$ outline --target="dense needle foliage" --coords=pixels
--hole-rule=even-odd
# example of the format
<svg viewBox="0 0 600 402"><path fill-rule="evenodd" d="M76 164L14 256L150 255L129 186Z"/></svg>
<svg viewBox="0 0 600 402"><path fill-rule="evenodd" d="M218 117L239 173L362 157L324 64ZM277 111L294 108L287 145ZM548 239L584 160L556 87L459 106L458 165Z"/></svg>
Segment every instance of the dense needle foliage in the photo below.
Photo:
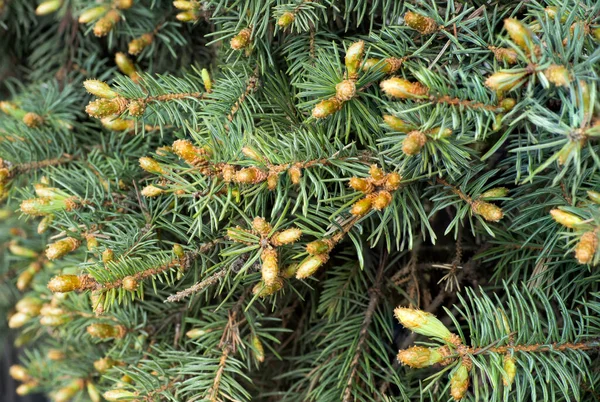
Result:
<svg viewBox="0 0 600 402"><path fill-rule="evenodd" d="M390 401L597 401L600 396L600 287L598 237L600 233L600 3L595 0L497 1L283 0L0 0L0 291L1 335L11 334L22 360L10 373L20 384L17 393L45 392L54 401Z"/></svg>

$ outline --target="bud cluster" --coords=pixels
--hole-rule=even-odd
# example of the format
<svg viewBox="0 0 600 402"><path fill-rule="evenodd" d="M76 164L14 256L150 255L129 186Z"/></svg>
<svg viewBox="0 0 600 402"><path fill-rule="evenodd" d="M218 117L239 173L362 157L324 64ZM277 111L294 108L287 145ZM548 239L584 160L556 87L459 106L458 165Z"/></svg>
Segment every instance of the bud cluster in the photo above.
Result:
<svg viewBox="0 0 600 402"><path fill-rule="evenodd" d="M200 2L193 0L187 1L177 0L173 2L173 6L181 12L176 15L176 17L179 21L186 22L195 22L199 20L202 15L201 4Z"/></svg>
<svg viewBox="0 0 600 402"><path fill-rule="evenodd" d="M398 173L394 172L385 174L382 169L378 168L377 165L372 165L369 170L370 176L365 178L352 177L349 182L349 186L355 190L363 193L366 196L352 205L350 212L356 216L362 216L374 209L380 211L389 206L392 200L392 193L396 191L400 186L402 177Z"/></svg>
<svg viewBox="0 0 600 402"><path fill-rule="evenodd" d="M335 88L336 92L335 96L328 99L323 100L316 104L312 111L312 116L317 119L322 119L330 116L340 110L345 102L349 101L357 95L356 82L363 59L364 49L364 41L359 41L352 44L347 50L345 58L346 74L347 78L338 83Z"/></svg>

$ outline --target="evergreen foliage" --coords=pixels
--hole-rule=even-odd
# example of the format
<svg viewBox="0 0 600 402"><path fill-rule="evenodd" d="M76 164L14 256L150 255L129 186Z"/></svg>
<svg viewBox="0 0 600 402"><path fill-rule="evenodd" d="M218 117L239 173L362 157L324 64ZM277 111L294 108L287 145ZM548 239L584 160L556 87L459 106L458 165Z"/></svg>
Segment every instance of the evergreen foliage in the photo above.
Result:
<svg viewBox="0 0 600 402"><path fill-rule="evenodd" d="M600 230L600 122L600 3L594 0L477 1L259 0L0 0L0 256L0 305L2 337L14 330L15 346L22 348L21 365L10 368L20 394L44 392L55 401L407 401L597 401L600 394L600 287L598 237Z"/></svg>

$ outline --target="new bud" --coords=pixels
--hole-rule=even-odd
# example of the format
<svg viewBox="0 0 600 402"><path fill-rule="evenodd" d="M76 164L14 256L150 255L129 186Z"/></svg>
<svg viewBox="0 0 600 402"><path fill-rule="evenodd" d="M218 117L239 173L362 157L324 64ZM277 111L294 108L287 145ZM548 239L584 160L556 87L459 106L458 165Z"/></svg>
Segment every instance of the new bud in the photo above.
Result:
<svg viewBox="0 0 600 402"><path fill-rule="evenodd" d="M272 285L268 286L262 281L256 284L253 289L253 293L259 297L265 297L273 294L279 291L283 286L283 280L278 277Z"/></svg>
<svg viewBox="0 0 600 402"><path fill-rule="evenodd" d="M298 267L296 274L296 279L303 279L313 275L327 260L329 256L320 254L322 255L315 255L307 257Z"/></svg>
<svg viewBox="0 0 600 402"><path fill-rule="evenodd" d="M161 189L153 185L149 185L145 187L144 187L141 192L142 195L149 198L153 198L158 196L164 193L165 192Z"/></svg>
<svg viewBox="0 0 600 402"><path fill-rule="evenodd" d="M475 201L472 205L472 211L477 215L482 216L485 220L493 222L497 222L503 218L503 212L501 208L493 204L487 202L481 201Z"/></svg>
<svg viewBox="0 0 600 402"><path fill-rule="evenodd" d="M252 225L253 229L261 235L264 236L268 235L268 234L272 229L271 225L267 222L265 218L261 217L255 217L253 220Z"/></svg>
<svg viewBox="0 0 600 402"><path fill-rule="evenodd" d="M479 198L484 199L498 198L505 197L508 193L508 188L504 187L499 187L488 190L481 194Z"/></svg>
<svg viewBox="0 0 600 402"><path fill-rule="evenodd" d="M255 335L252 336L252 341L253 351L256 358L258 362L263 362L265 358L264 348L260 339Z"/></svg>
<svg viewBox="0 0 600 402"><path fill-rule="evenodd" d="M99 18L105 14L108 10L106 6L99 6L87 10L80 14L80 16L78 20L79 23L86 24L91 22Z"/></svg>
<svg viewBox="0 0 600 402"><path fill-rule="evenodd" d="M592 202L596 204L600 204L600 192L592 191L587 191L588 197Z"/></svg>
<svg viewBox="0 0 600 402"><path fill-rule="evenodd" d="M373 184L368 180L363 178L353 177L351 177L348 184L353 190L363 192L364 194L368 194L372 192L374 188Z"/></svg>
<svg viewBox="0 0 600 402"><path fill-rule="evenodd" d="M209 332L203 329L198 328L194 328L186 332L186 337L188 337L190 339L197 339L203 336Z"/></svg>
<svg viewBox="0 0 600 402"><path fill-rule="evenodd" d="M83 84L87 92L100 98L111 99L116 97L119 95L111 89L109 85L103 82L98 80L91 79L90 80L86 80Z"/></svg>
<svg viewBox="0 0 600 402"><path fill-rule="evenodd" d="M306 250L309 254L314 255L319 255L328 253L331 249L331 242L326 240L316 240L312 242L311 242L306 245Z"/></svg>
<svg viewBox="0 0 600 402"><path fill-rule="evenodd" d="M563 211L559 209L551 209L550 213L553 219L560 224L568 228L574 228L578 225L582 224L584 221L579 217L571 213Z"/></svg>
<svg viewBox="0 0 600 402"><path fill-rule="evenodd" d="M512 40L516 44L524 50L529 51L533 43L533 34L529 28L524 24L517 20L513 18L509 18L504 20L504 26Z"/></svg>
<svg viewBox="0 0 600 402"><path fill-rule="evenodd" d="M568 87L570 82L570 75L568 70L566 67L559 65L551 65L544 70L544 75L548 80L550 82L557 86Z"/></svg>
<svg viewBox="0 0 600 402"><path fill-rule="evenodd" d="M252 32L250 28L245 28L232 38L230 42L230 47L234 50L240 50L248 46L249 45Z"/></svg>
<svg viewBox="0 0 600 402"><path fill-rule="evenodd" d="M505 373L503 376L503 385L510 388L512 384L516 375L516 369L515 358L511 356L506 355L503 360L503 368Z"/></svg>
<svg viewBox="0 0 600 402"><path fill-rule="evenodd" d="M420 131L412 131L404 138L402 145L402 150L405 155L413 156L419 154L427 141L427 136Z"/></svg>
<svg viewBox="0 0 600 402"><path fill-rule="evenodd" d="M75 250L79 247L80 243L77 239L69 237L58 241L49 245L45 252L46 256L49 260L54 260L60 258L69 253Z"/></svg>
<svg viewBox="0 0 600 402"><path fill-rule="evenodd" d="M393 173L389 173L386 177L384 185L384 188L389 191L394 191L396 190L400 187L402 178L398 173L394 172Z"/></svg>
<svg viewBox="0 0 600 402"><path fill-rule="evenodd" d="M289 26L293 23L295 19L295 15L291 12L285 12L285 13L281 15L276 24L282 28L285 28Z"/></svg>
<svg viewBox="0 0 600 402"><path fill-rule="evenodd" d="M598 239L596 232L585 232L581 237L575 248L575 254L576 258L580 264L589 264L593 261L596 251L597 251Z"/></svg>
<svg viewBox="0 0 600 402"><path fill-rule="evenodd" d="M295 242L301 237L302 233L301 229L295 228L291 228L275 233L270 239L272 244L277 247L286 244L290 244Z"/></svg>
<svg viewBox="0 0 600 402"><path fill-rule="evenodd" d="M424 368L440 362L445 358L438 350L419 346L415 346L408 349L400 350L397 356L398 361L407 366L414 368Z"/></svg>
<svg viewBox="0 0 600 402"><path fill-rule="evenodd" d="M320 119L328 117L336 112L341 108L342 104L340 101L335 98L329 98L331 99L324 100L316 104L312 111L312 116L317 119Z"/></svg>
<svg viewBox="0 0 600 402"><path fill-rule="evenodd" d="M204 67L201 71L201 77L207 93L213 92L212 91L212 82L209 71L205 68Z"/></svg>
<svg viewBox="0 0 600 402"><path fill-rule="evenodd" d="M354 203L350 211L351 214L357 216L361 216L366 214L370 211L372 206L372 202L371 198L366 197Z"/></svg>
<svg viewBox="0 0 600 402"><path fill-rule="evenodd" d="M30 378L29 374L26 368L20 365L12 365L9 369L9 374L13 379L17 381L24 382L28 381Z"/></svg>
<svg viewBox="0 0 600 402"><path fill-rule="evenodd" d="M47 0L38 5L38 6L35 11L35 14L39 16L50 14L58 10L62 4L62 0Z"/></svg>
<svg viewBox="0 0 600 402"><path fill-rule="evenodd" d="M389 206L392 200L392 195L387 191L384 190L379 192L372 195L372 208L376 210L380 211L384 209L388 206Z"/></svg>
<svg viewBox="0 0 600 402"><path fill-rule="evenodd" d="M491 89L497 91L509 91L515 88L524 81L523 80L527 74L526 72L498 72L493 74L486 79L485 84L487 86Z"/></svg>
<svg viewBox="0 0 600 402"><path fill-rule="evenodd" d="M380 82L380 86L383 92L390 97L400 99L419 99L426 98L428 92L428 88L417 82L414 83L404 79L396 77L393 77Z"/></svg>
<svg viewBox="0 0 600 402"><path fill-rule="evenodd" d="M124 53L120 52L115 54L115 62L120 71L129 76L133 79L136 79L133 77L139 77L134 64Z"/></svg>
<svg viewBox="0 0 600 402"><path fill-rule="evenodd" d="M132 276L128 276L124 278L123 277L122 284L123 289L127 290L132 292L137 290L139 286L139 282Z"/></svg>
<svg viewBox="0 0 600 402"><path fill-rule="evenodd" d="M336 98L342 101L347 101L355 97L356 93L356 86L353 80L344 80L336 85Z"/></svg>
<svg viewBox="0 0 600 402"><path fill-rule="evenodd" d="M81 279L76 275L70 275L64 274L53 277L49 282L47 286L50 291L54 292L61 292L61 293L74 291L79 289L81 285Z"/></svg>
<svg viewBox="0 0 600 402"><path fill-rule="evenodd" d="M115 326L108 324L99 323L95 323L88 326L86 330L89 335L94 338L104 339L113 338L122 338L125 334L126 331L124 327L120 325Z"/></svg>
<svg viewBox="0 0 600 402"><path fill-rule="evenodd" d="M103 394L104 399L110 402L117 401L131 401L137 399L138 396L137 393L129 391L122 389L115 389L107 391Z"/></svg>
<svg viewBox="0 0 600 402"><path fill-rule="evenodd" d="M8 321L8 327L12 329L20 328L21 327L27 323L31 318L29 315L21 312L17 312L11 316L10 317Z"/></svg>
<svg viewBox="0 0 600 402"><path fill-rule="evenodd" d="M383 118L384 121L389 127L398 132L407 133L414 130L416 127L408 123L397 117L390 115L384 115Z"/></svg>
<svg viewBox="0 0 600 402"><path fill-rule="evenodd" d="M439 338L448 341L452 338L452 334L441 321L432 314L424 311L409 308L397 307L394 311L396 317L402 325L413 332L432 338Z"/></svg>
<svg viewBox="0 0 600 402"><path fill-rule="evenodd" d="M139 160L139 164L142 169L150 173L155 174L165 174L165 171L160 164L160 163L153 159L149 157L141 157Z"/></svg>
<svg viewBox="0 0 600 402"><path fill-rule="evenodd" d="M90 102L86 107L86 113L92 117L98 118L102 118L122 113L122 109L120 103L112 99L107 99L101 98Z"/></svg>
<svg viewBox="0 0 600 402"><path fill-rule="evenodd" d="M365 43L361 40L352 44L347 50L345 58L345 64L348 76L350 79L354 79L357 77L360 65L362 64Z"/></svg>
<svg viewBox="0 0 600 402"><path fill-rule="evenodd" d="M406 25L424 35L430 34L435 32L438 28L437 24L432 18L413 12L409 11L405 14L404 19Z"/></svg>
<svg viewBox="0 0 600 402"><path fill-rule="evenodd" d="M469 385L469 380L468 371L466 367L461 363L451 376L450 381L450 390L452 397L456 400L461 400L466 395Z"/></svg>
<svg viewBox="0 0 600 402"><path fill-rule="evenodd" d="M294 184L299 184L302 176L302 172L300 168L299 168L295 166L293 167L292 167L288 170L288 174L293 185Z"/></svg>

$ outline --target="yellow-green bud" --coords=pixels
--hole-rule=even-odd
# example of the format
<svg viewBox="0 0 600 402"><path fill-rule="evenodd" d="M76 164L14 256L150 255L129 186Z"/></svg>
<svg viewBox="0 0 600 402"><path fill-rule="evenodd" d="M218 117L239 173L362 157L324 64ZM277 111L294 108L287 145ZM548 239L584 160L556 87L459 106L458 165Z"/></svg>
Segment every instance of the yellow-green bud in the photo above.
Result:
<svg viewBox="0 0 600 402"><path fill-rule="evenodd" d="M592 202L596 204L600 204L600 192L592 191L587 191L588 197Z"/></svg>
<svg viewBox="0 0 600 402"><path fill-rule="evenodd" d="M277 255L277 251L273 249L264 249L261 254L262 266L261 271L263 280L266 286L272 286L278 278L279 272L278 260Z"/></svg>
<svg viewBox="0 0 600 402"><path fill-rule="evenodd" d="M580 264L590 264L593 260L597 250L598 241L598 237L595 231L591 231L583 234L580 239L575 248L575 254L576 258Z"/></svg>
<svg viewBox="0 0 600 402"><path fill-rule="evenodd" d="M356 86L353 80L344 80L336 85L336 99L343 101L347 101L355 97L356 93Z"/></svg>
<svg viewBox="0 0 600 402"><path fill-rule="evenodd" d="M414 130L416 127L408 123L397 117L390 115L383 115L383 120L389 127L398 132L407 133Z"/></svg>
<svg viewBox="0 0 600 402"><path fill-rule="evenodd" d="M75 250L79 247L80 243L77 239L69 237L60 240L49 245L45 252L46 256L50 260L54 260L60 258L69 253Z"/></svg>
<svg viewBox="0 0 600 402"><path fill-rule="evenodd" d="M177 14L176 19L182 22L194 22L198 20L200 16L200 14L196 11L198 10L188 10Z"/></svg>
<svg viewBox="0 0 600 402"><path fill-rule="evenodd" d="M440 362L445 358L437 349L415 346L404 350L400 350L397 356L398 361L407 366L414 368L424 368Z"/></svg>
<svg viewBox="0 0 600 402"><path fill-rule="evenodd" d="M340 101L335 98L329 98L331 99L324 100L316 104L312 111L312 116L317 119L320 119L328 117L336 112L341 108L342 104Z"/></svg>
<svg viewBox="0 0 600 402"><path fill-rule="evenodd" d="M400 174L396 172L392 172L387 175L385 180L384 187L386 190L390 191L394 191L398 189L400 187L402 178Z"/></svg>
<svg viewBox="0 0 600 402"><path fill-rule="evenodd" d="M505 387L511 387L512 384L516 375L516 369L515 358L511 356L505 355L503 361L503 370L504 368L503 383Z"/></svg>
<svg viewBox="0 0 600 402"><path fill-rule="evenodd" d="M15 390L18 395L23 396L27 395L33 392L38 385L36 382L32 381L24 384L19 385Z"/></svg>
<svg viewBox="0 0 600 402"><path fill-rule="evenodd" d="M461 400L466 395L469 385L469 380L468 371L466 367L461 363L458 367L452 374L450 380L450 388L451 396L456 400Z"/></svg>
<svg viewBox="0 0 600 402"><path fill-rule="evenodd" d="M551 65L544 70L544 74L548 81L552 83L557 86L568 87L570 82L570 75L568 70L566 67L559 65Z"/></svg>
<svg viewBox="0 0 600 402"><path fill-rule="evenodd" d="M117 389L113 390L106 391L103 395L104 399L110 402L117 401L129 401L137 399L138 396L137 393L129 391L122 389Z"/></svg>
<svg viewBox="0 0 600 402"><path fill-rule="evenodd" d="M30 127L31 128L35 128L41 126L44 122L45 121L43 117L37 114L32 112L29 112L24 115L22 120L26 126Z"/></svg>
<svg viewBox="0 0 600 402"><path fill-rule="evenodd" d="M58 349L49 349L47 353L47 357L49 360L56 361L60 361L65 359L66 358L66 354L62 351Z"/></svg>
<svg viewBox="0 0 600 402"><path fill-rule="evenodd" d="M121 113L123 109L120 103L115 99L107 99L101 98L90 102L86 107L86 113L92 117L98 118L102 118Z"/></svg>
<svg viewBox="0 0 600 402"><path fill-rule="evenodd" d="M99 323L95 323L88 326L86 330L89 335L94 338L104 339L113 338L122 338L125 334L126 331L124 327L120 325L115 326L108 324Z"/></svg>
<svg viewBox="0 0 600 402"><path fill-rule="evenodd" d="M100 393L96 387L91 381L87 381L86 384L86 388L91 401L94 402L101 402L102 398Z"/></svg>
<svg viewBox="0 0 600 402"><path fill-rule="evenodd" d="M394 311L396 317L402 325L413 332L432 338L439 338L443 340L450 341L452 338L452 334L440 320L430 313L416 309L397 307Z"/></svg>
<svg viewBox="0 0 600 402"><path fill-rule="evenodd" d="M48 0L39 4L35 11L35 14L39 16L50 14L58 10L62 4L62 0Z"/></svg>
<svg viewBox="0 0 600 402"><path fill-rule="evenodd" d="M230 40L230 45L233 50L241 50L249 45L252 32L251 28L246 28L242 30Z"/></svg>
<svg viewBox="0 0 600 402"><path fill-rule="evenodd" d="M296 274L299 265L296 263L289 265L282 270L280 276L287 279L294 277Z"/></svg>
<svg viewBox="0 0 600 402"><path fill-rule="evenodd" d="M197 3L190 1L173 1L173 6L178 9L181 10L191 10L197 7Z"/></svg>
<svg viewBox="0 0 600 402"><path fill-rule="evenodd" d="M55 402L67 402L72 399L75 395L81 388L83 384L82 380L75 380L67 386L60 389L54 393L54 398L53 398Z"/></svg>
<svg viewBox="0 0 600 402"><path fill-rule="evenodd" d="M20 328L21 327L27 323L31 318L29 315L21 312L17 312L11 316L10 317L8 321L8 327L12 329Z"/></svg>
<svg viewBox="0 0 600 402"><path fill-rule="evenodd" d="M122 284L123 289L127 290L132 292L137 290L139 286L139 282L132 276L128 276L124 278L123 277Z"/></svg>
<svg viewBox="0 0 600 402"><path fill-rule="evenodd" d="M600 42L600 27L596 27L598 28L594 28L591 33L595 40Z"/></svg>
<svg viewBox="0 0 600 402"><path fill-rule="evenodd" d="M148 185L142 189L141 193L143 196L151 198L156 197L164 193L164 190L161 189L153 185Z"/></svg>
<svg viewBox="0 0 600 402"><path fill-rule="evenodd" d="M356 191L359 191L365 193L363 194L368 194L372 192L374 188L373 184L368 180L363 178L353 177L351 177L348 183L349 187L350 187Z"/></svg>
<svg viewBox="0 0 600 402"><path fill-rule="evenodd" d="M90 79L83 82L83 84L87 92L100 98L111 99L116 97L119 95L111 89L109 85L99 80Z"/></svg>
<svg viewBox="0 0 600 402"><path fill-rule="evenodd" d="M137 75L137 72L135 66L131 60L131 59L127 57L123 52L119 52L115 54L115 62L120 71L129 76L133 78L132 75Z"/></svg>
<svg viewBox="0 0 600 402"><path fill-rule="evenodd" d="M149 33L146 33L137 38L130 41L128 45L128 53L134 55L138 55L148 46L153 42L154 38L153 34Z"/></svg>
<svg viewBox="0 0 600 402"><path fill-rule="evenodd" d="M321 255L313 255L308 257L300 263L296 272L296 279L303 279L308 277L312 275L327 261L328 257L327 255Z"/></svg>
<svg viewBox="0 0 600 402"><path fill-rule="evenodd" d="M53 277L48 283L48 289L53 292L69 292L74 291L79 289L81 285L81 279L76 275L70 275L64 274Z"/></svg>
<svg viewBox="0 0 600 402"><path fill-rule="evenodd" d="M42 305L42 300L32 297L25 297L16 303L15 307L17 311L34 317L39 315Z"/></svg>
<svg viewBox="0 0 600 402"><path fill-rule="evenodd" d="M420 131L410 131L403 141L402 146L402 150L405 155L413 156L419 154L421 150L427 141L427 136Z"/></svg>
<svg viewBox="0 0 600 402"><path fill-rule="evenodd" d="M397 77L393 77L380 82L380 86L383 92L390 97L400 99L420 99L427 98L428 88L417 82L413 82Z"/></svg>
<svg viewBox="0 0 600 402"><path fill-rule="evenodd" d="M209 93L212 91L212 82L209 71L205 68L204 67L201 71L201 76L206 92Z"/></svg>
<svg viewBox="0 0 600 402"><path fill-rule="evenodd" d="M146 107L145 102L141 101L134 100L129 103L128 108L127 108L130 115L134 117L140 117L144 114Z"/></svg>
<svg viewBox="0 0 600 402"><path fill-rule="evenodd" d="M11 241L8 247L11 253L16 256L28 258L35 258L39 255L38 254L37 252L31 249L18 245L15 241Z"/></svg>
<svg viewBox="0 0 600 402"><path fill-rule="evenodd" d="M504 109L505 112L507 112L513 109L516 104L516 100L512 98L504 98L500 103L500 107Z"/></svg>
<svg viewBox="0 0 600 402"><path fill-rule="evenodd" d="M311 242L306 245L306 250L309 254L314 255L319 255L327 253L331 250L331 243L325 240L316 240L312 242Z"/></svg>
<svg viewBox="0 0 600 402"><path fill-rule="evenodd" d="M259 297L264 297L269 296L279 291L283 286L283 281L279 276L272 285L267 285L262 281L256 284L253 289L253 293Z"/></svg>
<svg viewBox="0 0 600 402"><path fill-rule="evenodd" d="M474 214L482 216L486 221L497 222L503 218L503 212L501 208L493 204L487 202L481 201L475 201L472 205L472 210Z"/></svg>
<svg viewBox="0 0 600 402"><path fill-rule="evenodd" d="M17 381L24 382L28 381L30 378L30 376L26 368L20 365L12 365L9 369L9 374L13 379Z"/></svg>
<svg viewBox="0 0 600 402"><path fill-rule="evenodd" d="M114 260L114 252L112 249L108 248L102 252L102 261L105 265L106 264Z"/></svg>
<svg viewBox="0 0 600 402"><path fill-rule="evenodd" d="M150 173L157 174L163 174L166 172L165 171L160 164L160 163L153 159L149 157L141 157L139 160L140 167L144 170Z"/></svg>
<svg viewBox="0 0 600 402"><path fill-rule="evenodd" d="M376 210L380 211L384 209L389 206L392 200L392 196L387 190L383 190L378 192L371 195L372 208Z"/></svg>
<svg viewBox="0 0 600 402"><path fill-rule="evenodd" d="M348 48L346 53L345 60L345 64L347 72L348 78L355 79L358 74L359 69L363 59L363 56L365 43L361 40L354 43Z"/></svg>
<svg viewBox="0 0 600 402"><path fill-rule="evenodd" d="M105 357L94 361L93 365L96 371L97 371L101 374L103 374L113 367L114 366L116 362L112 359L108 357Z"/></svg>
<svg viewBox="0 0 600 402"><path fill-rule="evenodd" d="M256 335L252 335L252 342L253 350L255 357L259 362L263 362L265 358L264 348L261 341L260 340Z"/></svg>
<svg viewBox="0 0 600 402"><path fill-rule="evenodd" d="M571 213L557 209L551 209L550 213L553 219L560 224L568 228L574 228L578 225L582 224L584 221L579 217Z"/></svg>
<svg viewBox="0 0 600 402"><path fill-rule="evenodd" d="M290 244L295 242L301 237L302 233L301 229L295 228L290 228L274 234L270 239L272 244L277 247L286 244Z"/></svg>
<svg viewBox="0 0 600 402"><path fill-rule="evenodd" d="M281 15L276 24L282 28L285 28L289 26L293 23L295 19L295 15L291 12L285 12L285 13Z"/></svg>
<svg viewBox="0 0 600 402"><path fill-rule="evenodd" d="M497 72L486 78L485 85L491 89L497 91L509 91L517 87L523 80L527 74L526 72Z"/></svg>
<svg viewBox="0 0 600 402"><path fill-rule="evenodd" d="M80 14L78 21L80 23L84 24L89 23L99 18L105 14L108 10L109 9L105 6L99 6L87 10Z"/></svg>
<svg viewBox="0 0 600 402"><path fill-rule="evenodd" d="M54 215L50 214L44 217L39 223L37 228L37 232L38 234L42 234L46 232L50 226L54 218Z"/></svg>
<svg viewBox="0 0 600 402"><path fill-rule="evenodd" d="M531 46L533 45L533 34L529 28L524 24L517 20L513 18L508 18L504 20L504 26L512 40L516 44L524 50L529 51Z"/></svg>
<svg viewBox="0 0 600 402"><path fill-rule="evenodd" d="M186 332L186 337L188 337L190 339L197 339L203 336L209 332L209 331L202 329L198 328L194 328Z"/></svg>
<svg viewBox="0 0 600 402"><path fill-rule="evenodd" d="M508 193L508 188L504 187L499 187L488 190L481 194L479 198L483 199L498 198L505 197Z"/></svg>
<svg viewBox="0 0 600 402"><path fill-rule="evenodd" d="M372 202L371 198L366 197L358 201L353 204L350 210L351 215L361 216L366 214L370 211L372 206Z"/></svg>
<svg viewBox="0 0 600 402"><path fill-rule="evenodd" d="M406 25L424 35L430 34L435 32L438 28L437 24L432 18L413 12L409 11L405 14L404 19Z"/></svg>

